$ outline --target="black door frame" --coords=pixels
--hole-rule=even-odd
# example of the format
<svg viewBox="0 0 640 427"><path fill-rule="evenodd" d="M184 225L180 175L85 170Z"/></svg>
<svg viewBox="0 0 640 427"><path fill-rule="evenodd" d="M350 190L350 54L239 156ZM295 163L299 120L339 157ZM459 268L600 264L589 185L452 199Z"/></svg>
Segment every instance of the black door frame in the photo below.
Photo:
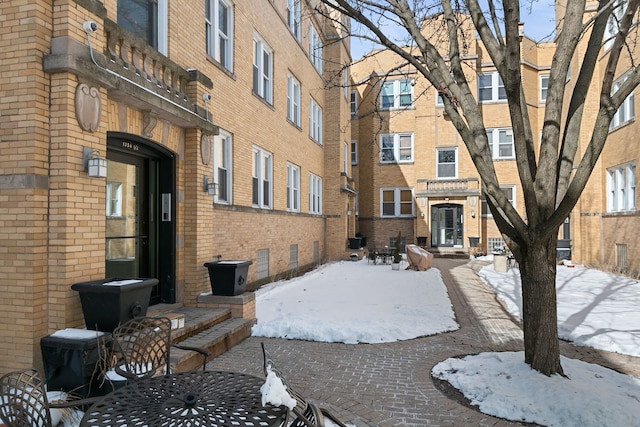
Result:
<svg viewBox="0 0 640 427"><path fill-rule="evenodd" d="M440 226L439 215L440 209L449 209L454 210L454 221L455 223L453 228L454 236L454 242L463 242L464 234L463 225L463 205L460 204L444 203L430 206L431 212L431 247L454 247L458 245L457 243L447 244L440 242L439 235L439 231L442 227Z"/></svg>
<svg viewBox="0 0 640 427"><path fill-rule="evenodd" d="M107 132L107 151L113 151L130 156L153 160L157 167L157 171L150 171L150 175L155 182L150 182L149 187L156 190L156 195L150 203L154 205L149 207L149 215L153 216L151 223L155 223L156 249L155 253L156 277L159 281L158 292L153 295L150 303L176 303L176 211L175 207L176 193L176 158L174 153L162 146L142 137L120 132Z"/></svg>

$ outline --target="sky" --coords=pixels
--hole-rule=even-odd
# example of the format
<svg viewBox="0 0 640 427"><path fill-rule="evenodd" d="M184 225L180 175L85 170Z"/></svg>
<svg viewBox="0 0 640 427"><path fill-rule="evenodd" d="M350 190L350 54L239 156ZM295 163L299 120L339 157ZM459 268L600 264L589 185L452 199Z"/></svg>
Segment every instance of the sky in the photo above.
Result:
<svg viewBox="0 0 640 427"><path fill-rule="evenodd" d="M271 283L256 291L256 310L257 322L252 331L253 336L275 337L351 344L392 342L459 329L439 270L432 268L423 272L402 269L394 271L387 265L370 266L365 258L357 262L345 261L325 265L299 278ZM548 426L577 427L625 426L637 425L640 414L640 380L597 365L563 357L561 362L567 378L555 375L547 377L525 365L523 352L488 352L461 358L446 359L434 366L432 376L448 381L486 414L515 421L526 421ZM640 282L577 265L573 267L559 266L557 279L559 332L562 338L583 345L640 357L640 314L637 309L640 304ZM519 317L521 309L518 272L515 268L506 273L497 273L490 262L480 270L479 276L505 303L512 314ZM270 385L271 395L281 397L277 387Z"/></svg>
<svg viewBox="0 0 640 427"><path fill-rule="evenodd" d="M521 0L521 17L524 24L525 34L532 39L538 41L551 41L549 36L553 31L555 24L555 15L554 0ZM359 59L365 54L376 48L375 44L352 36L351 41L351 51L353 59Z"/></svg>

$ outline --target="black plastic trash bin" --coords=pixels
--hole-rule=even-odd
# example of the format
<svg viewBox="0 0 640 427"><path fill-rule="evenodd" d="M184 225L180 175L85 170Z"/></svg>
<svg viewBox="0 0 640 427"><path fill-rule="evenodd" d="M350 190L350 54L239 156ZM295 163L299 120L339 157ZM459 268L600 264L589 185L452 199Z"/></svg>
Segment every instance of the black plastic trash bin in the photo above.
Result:
<svg viewBox="0 0 640 427"><path fill-rule="evenodd" d="M87 329L111 332L120 324L124 323L133 318L146 315L147 310L153 286L158 285L158 280L154 278L136 279L127 279L110 278L99 280L77 283L70 287L79 293Z"/></svg>
<svg viewBox="0 0 640 427"><path fill-rule="evenodd" d="M214 261L205 263L204 266L208 268L211 286L213 295L217 295L230 296L239 295L245 292L246 288L246 280L248 273L248 269L252 262L247 260L225 260L223 261Z"/></svg>
<svg viewBox="0 0 640 427"><path fill-rule="evenodd" d="M359 237L354 237L352 238L348 238L349 242L349 249L359 249L362 247L361 244L361 238Z"/></svg>
<svg viewBox="0 0 640 427"><path fill-rule="evenodd" d="M82 398L105 395L111 390L105 387L102 379L103 375L99 362L101 360L106 360L106 355L110 344L111 334L105 332L82 329L64 329L42 338L40 342L47 387L48 391L59 390L72 393Z"/></svg>

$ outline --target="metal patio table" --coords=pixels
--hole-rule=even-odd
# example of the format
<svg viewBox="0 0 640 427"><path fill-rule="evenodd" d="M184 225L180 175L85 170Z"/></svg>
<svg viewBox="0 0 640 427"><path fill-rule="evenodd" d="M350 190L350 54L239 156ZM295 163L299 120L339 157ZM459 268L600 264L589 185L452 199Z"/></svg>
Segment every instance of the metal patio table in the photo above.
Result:
<svg viewBox="0 0 640 427"><path fill-rule="evenodd" d="M177 373L131 382L106 396L87 410L80 424L81 427L108 426L176 426L254 426L278 426L287 416L287 407L262 406L260 388L264 380L254 376L234 372L212 371Z"/></svg>

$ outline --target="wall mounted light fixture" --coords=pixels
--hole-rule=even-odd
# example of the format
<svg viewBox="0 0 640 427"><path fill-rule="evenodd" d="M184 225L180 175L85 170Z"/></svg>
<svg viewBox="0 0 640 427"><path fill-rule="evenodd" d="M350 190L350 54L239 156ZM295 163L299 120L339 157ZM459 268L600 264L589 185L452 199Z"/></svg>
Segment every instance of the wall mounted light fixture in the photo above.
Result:
<svg viewBox="0 0 640 427"><path fill-rule="evenodd" d="M214 196L217 194L217 183L213 182L213 178L209 178L208 176L204 176L203 184L204 191L208 193L209 195Z"/></svg>
<svg viewBox="0 0 640 427"><path fill-rule="evenodd" d="M84 168L87 172L89 177L102 178L107 178L107 160L101 157L99 151L88 147L83 147L83 164Z"/></svg>

